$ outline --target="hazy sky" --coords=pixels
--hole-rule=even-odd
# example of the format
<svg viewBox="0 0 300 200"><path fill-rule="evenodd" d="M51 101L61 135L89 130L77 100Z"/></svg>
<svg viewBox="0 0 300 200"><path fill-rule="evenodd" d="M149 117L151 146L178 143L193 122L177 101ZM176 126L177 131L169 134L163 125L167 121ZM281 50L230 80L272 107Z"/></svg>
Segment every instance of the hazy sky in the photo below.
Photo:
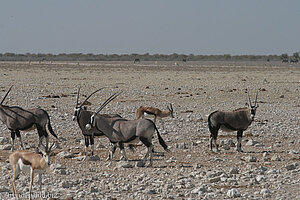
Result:
<svg viewBox="0 0 300 200"><path fill-rule="evenodd" d="M0 53L10 52L15 53L83 53L106 54L148 53L153 54L157 53L168 54L174 53L193 54L230 54L234 55L247 54L278 54L287 53L291 54L300 50L300 0L165 0L47 0L0 0Z"/></svg>

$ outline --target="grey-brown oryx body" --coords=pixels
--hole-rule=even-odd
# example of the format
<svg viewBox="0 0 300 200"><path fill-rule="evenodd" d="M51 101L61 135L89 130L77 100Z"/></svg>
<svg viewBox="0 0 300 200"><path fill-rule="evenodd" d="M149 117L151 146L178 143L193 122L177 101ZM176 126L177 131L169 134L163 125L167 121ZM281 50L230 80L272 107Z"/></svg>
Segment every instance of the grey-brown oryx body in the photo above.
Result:
<svg viewBox="0 0 300 200"><path fill-rule="evenodd" d="M92 115L91 119L90 124L87 124L87 128L95 127L97 129L102 131L108 138L113 145L110 154L110 164L112 161L114 152L118 143L120 148L124 148L124 143L135 143L140 141L146 146L148 150L142 162L145 163L150 153L150 161L149 166L152 166L153 160L153 151L152 138L156 130L160 145L164 148L164 149L168 151L168 147L162 137L161 137L159 132L153 121L146 119L129 120L123 119L112 120L109 118L102 116L96 114L103 109L105 105L106 105L113 99L118 95L112 95L98 110Z"/></svg>
<svg viewBox="0 0 300 200"><path fill-rule="evenodd" d="M0 105L0 119L7 127L10 130L11 134L12 146L11 151L15 150L14 149L14 141L16 134L20 141L21 148L24 149L23 143L21 138L20 131L27 131L36 128L38 132L39 137L39 141L38 148L42 143L44 136L46 140L46 149L48 149L49 140L49 136L46 130L46 125L49 131L53 136L57 138L57 136L54 132L52 128L50 123L50 119L48 113L44 110L39 108L31 109L24 109L20 107L16 106L9 106L1 105L12 88L10 88L3 99Z"/></svg>
<svg viewBox="0 0 300 200"><path fill-rule="evenodd" d="M241 145L242 138L243 132L244 131L249 127L254 119L258 105L257 104L257 93L256 96L255 102L254 106L251 105L251 101L249 95L248 93L249 102L248 107L242 108L237 109L233 111L216 111L212 113L208 116L208 124L211 135L210 136L210 148L212 152L212 145L213 141L217 151L219 151L218 148L216 141L217 139L219 129L224 130L222 131L230 132L237 131L237 151L242 152Z"/></svg>
<svg viewBox="0 0 300 200"><path fill-rule="evenodd" d="M85 139L85 156L83 160L87 159L88 153L88 148L91 143L92 155L94 155L94 138L95 136L100 137L105 137L104 133L102 131L95 129L97 128L86 129L86 124L90 123L91 116L93 115L93 112L87 110L83 108L83 106L88 99L94 94L99 91L103 89L103 88L100 89L95 91L88 96L79 106L78 103L79 99L80 87L77 94L76 105L74 109L74 113L72 118L74 122L76 120L78 124ZM106 117L112 120L123 118L120 115L116 114L103 114L102 116Z"/></svg>

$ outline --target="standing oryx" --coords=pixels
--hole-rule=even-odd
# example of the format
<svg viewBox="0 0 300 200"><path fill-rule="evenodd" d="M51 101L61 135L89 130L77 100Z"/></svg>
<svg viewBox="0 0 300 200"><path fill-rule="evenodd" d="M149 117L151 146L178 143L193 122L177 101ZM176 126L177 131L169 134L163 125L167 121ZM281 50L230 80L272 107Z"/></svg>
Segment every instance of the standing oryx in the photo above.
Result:
<svg viewBox="0 0 300 200"><path fill-rule="evenodd" d="M77 122L84 136L85 140L85 156L84 161L86 159L88 155L88 151L89 143L91 144L92 151L92 155L94 155L94 136L105 136L102 131L98 130L95 128L88 130L84 127L90 122L91 115L92 117L93 112L89 111L86 110L82 108L85 102L94 94L99 91L103 89L103 88L97 90L92 93L79 105L79 99L80 87L78 90L76 102L76 107L75 105L74 111L73 118L72 116L73 121L77 120ZM113 120L122 118L121 116L116 114L110 115L105 114L104 116Z"/></svg>
<svg viewBox="0 0 300 200"><path fill-rule="evenodd" d="M136 119L144 118L144 113L148 114L149 115L154 115L154 123L156 123L156 120L159 119L161 121L163 129L164 129L164 124L162 118L164 118L170 116L173 118L174 118L174 113L173 108L171 102L169 107L168 105L166 110L161 111L160 109L152 107L148 107L140 106L136 111Z"/></svg>
<svg viewBox="0 0 300 200"><path fill-rule="evenodd" d="M150 162L149 167L152 166L153 151L152 138L156 129L160 145L168 152L168 147L163 139L160 135L157 128L154 123L154 122L148 119L140 119L134 120L118 119L113 121L109 118L105 117L106 116L97 115L103 108L119 94L115 93L115 94L105 101L101 106L91 117L90 124L87 124L86 127L88 129L95 128L103 132L108 138L113 145L110 154L110 163L112 162L113 156L116 149L116 145L119 144L123 154L124 143L135 143L141 141L146 147L147 145L148 150L142 162L145 163L150 153Z"/></svg>
<svg viewBox="0 0 300 200"><path fill-rule="evenodd" d="M212 152L212 143L213 141L217 151L219 151L218 148L216 141L217 139L219 129L222 129L224 131L228 132L237 131L237 151L242 152L241 145L242 137L243 133L253 121L255 116L256 110L258 108L257 101L257 97L258 93L257 91L254 106L252 106L249 94L249 91L247 91L248 95L249 102L248 107L242 108L237 109L233 111L216 111L212 113L208 116L208 124L211 135L210 136L210 148Z"/></svg>
<svg viewBox="0 0 300 200"><path fill-rule="evenodd" d="M45 110L38 108L25 110L25 109L15 106L8 106L2 105L5 99L10 91L12 87L11 86L4 97L0 104L0 119L7 127L11 132L12 147L11 150L12 152L14 149L14 141L16 134L20 141L21 148L24 149L20 133L20 131L27 131L36 128L38 132L39 137L39 141L38 148L42 144L43 136L46 140L46 151L48 150L49 136L46 130L46 126L48 126L48 130L53 136L57 138L57 136L54 132L52 128L50 123L50 119L48 114Z"/></svg>

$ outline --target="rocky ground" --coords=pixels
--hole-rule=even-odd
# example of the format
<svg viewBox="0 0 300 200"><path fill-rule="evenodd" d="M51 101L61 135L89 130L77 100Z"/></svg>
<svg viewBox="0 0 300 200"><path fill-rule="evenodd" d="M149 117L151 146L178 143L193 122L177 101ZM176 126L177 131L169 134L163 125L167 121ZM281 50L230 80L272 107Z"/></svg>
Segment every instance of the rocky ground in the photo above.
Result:
<svg viewBox="0 0 300 200"><path fill-rule="evenodd" d="M59 137L54 154L51 158L51 167L43 177L43 190L42 197L56 199L220 199L238 198L243 199L300 199L300 128L300 65L264 62L213 62L161 63L150 62L135 64L130 62L34 63L30 63L0 63L0 75L1 97L12 84L13 88L4 105L17 105L25 108L42 107L50 114L52 126ZM126 152L130 162L119 161L120 153L118 149L112 166L107 166L106 158L108 154L109 143L107 139L96 138L96 155L82 163L84 152L84 141L77 124L71 120L75 103L78 85L82 88L81 100L99 87L107 87L88 100L93 104L87 108L94 111L98 105L115 92L122 90L122 94L104 109L102 113L116 113L127 119L135 119L135 111L140 105L157 107L164 110L170 102L173 106L176 118L164 118L164 131L159 121L157 125L171 152L165 152L154 137L156 154L152 168L138 167L137 162L146 154L146 148L139 144L133 154L127 147ZM207 127L207 115L216 110L232 110L244 106L247 101L247 88L253 100L258 89L258 108L255 121L244 134L242 145L244 153L238 153L235 148L236 133L228 133L220 131L218 141L221 153L209 152L209 131ZM10 134L5 125L1 122L0 149L0 199L12 199L10 179L12 175L8 159L10 144ZM39 142L36 130L21 133L26 148L33 151ZM21 175L16 182L17 190L24 199L29 192L29 176ZM36 176L33 189L36 198L40 194ZM16 139L15 148L19 149L19 141ZM54 141L54 137L50 136L50 142Z"/></svg>

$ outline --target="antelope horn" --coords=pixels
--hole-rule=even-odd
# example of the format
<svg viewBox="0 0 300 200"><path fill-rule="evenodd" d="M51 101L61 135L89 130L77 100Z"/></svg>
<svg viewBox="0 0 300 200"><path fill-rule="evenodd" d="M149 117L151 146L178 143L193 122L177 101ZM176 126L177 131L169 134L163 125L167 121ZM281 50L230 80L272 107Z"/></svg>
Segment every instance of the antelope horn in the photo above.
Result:
<svg viewBox="0 0 300 200"><path fill-rule="evenodd" d="M7 96L11 90L13 86L14 85L12 85L7 92L3 98L0 104L1 105L2 105Z"/></svg>
<svg viewBox="0 0 300 200"><path fill-rule="evenodd" d="M119 95L123 92L121 91L122 92L115 93L108 98L100 107L94 114L96 114L100 112L105 106L113 100Z"/></svg>
<svg viewBox="0 0 300 200"><path fill-rule="evenodd" d="M46 146L41 143L41 145L45 150L45 151L43 150L39 147L38 146L38 150L44 154L45 153L46 150L47 152Z"/></svg>
<svg viewBox="0 0 300 200"><path fill-rule="evenodd" d="M256 106L257 102L258 90L256 94L255 102L254 106Z"/></svg>
<svg viewBox="0 0 300 200"><path fill-rule="evenodd" d="M94 94L99 91L103 89L104 88L101 88L97 90L92 93L80 104L79 108L82 107L85 102Z"/></svg>
<svg viewBox="0 0 300 200"><path fill-rule="evenodd" d="M170 104L170 108L173 112L173 108L171 102Z"/></svg>
<svg viewBox="0 0 300 200"><path fill-rule="evenodd" d="M252 107L251 100L249 94L249 90L247 88L247 92L249 101L250 107Z"/></svg>
<svg viewBox="0 0 300 200"><path fill-rule="evenodd" d="M55 143L56 142L53 142L49 149L49 153L50 152Z"/></svg>
<svg viewBox="0 0 300 200"><path fill-rule="evenodd" d="M76 103L76 108L78 105L79 101L80 87L78 89Z"/></svg>

